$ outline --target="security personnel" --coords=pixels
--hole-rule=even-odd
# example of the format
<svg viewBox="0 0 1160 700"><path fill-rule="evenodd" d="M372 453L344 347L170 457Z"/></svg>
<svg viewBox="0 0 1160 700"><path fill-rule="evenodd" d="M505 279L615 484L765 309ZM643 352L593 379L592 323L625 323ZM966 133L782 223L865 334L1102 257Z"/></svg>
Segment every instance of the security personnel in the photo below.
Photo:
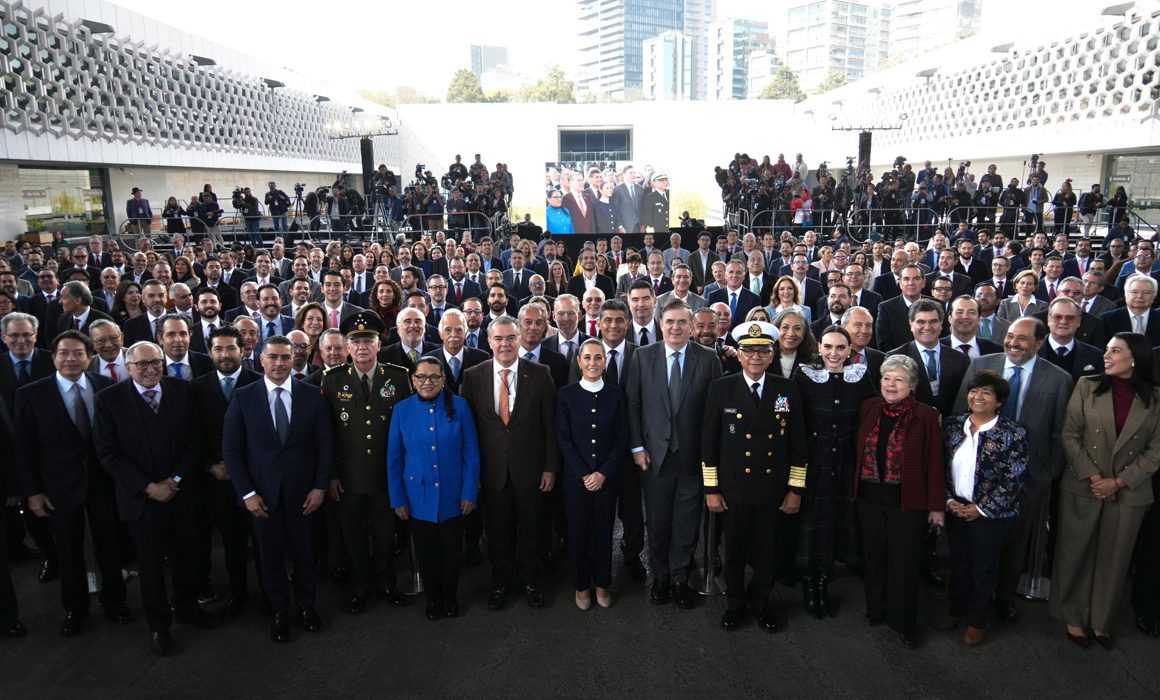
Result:
<svg viewBox="0 0 1160 700"><path fill-rule="evenodd" d="M383 321L373 312L359 311L342 322L341 327L352 362L326 370L320 385L334 425L336 477L330 484L330 496L339 506L344 540L351 559L352 596L347 607L352 614L362 613L371 590L377 591L393 605L402 605L402 595L397 591L392 549L394 518L390 505L385 468L388 430L394 405L412 393L408 371L400 366L377 362L381 335L385 329Z"/></svg>
<svg viewBox="0 0 1160 700"><path fill-rule="evenodd" d="M724 513L725 575L728 606L720 624L726 631L736 630L745 614L747 602L756 614L760 628L771 633L777 630L768 598L774 578L774 545L781 516L797 513L806 484L807 454L803 408L796 383L767 372L772 360L773 343L778 331L771 323L758 322L741 324L733 331L743 372L718 379L709 386L702 437L702 466L707 508L714 513ZM753 577L747 592L744 583L746 563L753 568Z"/></svg>

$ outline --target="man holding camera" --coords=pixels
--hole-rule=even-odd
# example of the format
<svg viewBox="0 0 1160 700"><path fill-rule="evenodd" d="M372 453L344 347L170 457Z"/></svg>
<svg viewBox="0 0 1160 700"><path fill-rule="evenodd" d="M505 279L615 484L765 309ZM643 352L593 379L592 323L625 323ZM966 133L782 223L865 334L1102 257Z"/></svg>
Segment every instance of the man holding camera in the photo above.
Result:
<svg viewBox="0 0 1160 700"><path fill-rule="evenodd" d="M273 228L275 233L288 231L287 213L290 205L290 200L287 194L283 191L277 188L276 183L272 181L268 183L268 191L265 196L265 203L272 220Z"/></svg>
<svg viewBox="0 0 1160 700"><path fill-rule="evenodd" d="M233 206L240 213L244 220L245 230L249 233L251 242L255 247L260 247L262 243L259 227L262 215L261 204L252 194L250 188L235 188L232 199Z"/></svg>

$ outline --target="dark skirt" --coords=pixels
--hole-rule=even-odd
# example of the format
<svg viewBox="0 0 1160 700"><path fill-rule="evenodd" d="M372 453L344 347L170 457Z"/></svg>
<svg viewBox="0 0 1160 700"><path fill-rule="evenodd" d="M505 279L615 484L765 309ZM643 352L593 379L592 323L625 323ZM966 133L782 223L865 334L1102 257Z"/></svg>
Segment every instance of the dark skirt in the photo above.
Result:
<svg viewBox="0 0 1160 700"><path fill-rule="evenodd" d="M803 498L798 520L798 536L797 565L807 572L831 573L835 560L850 565L861 565L862 557L853 487L854 477L854 464L852 445L853 435L813 438L810 462L808 488Z"/></svg>

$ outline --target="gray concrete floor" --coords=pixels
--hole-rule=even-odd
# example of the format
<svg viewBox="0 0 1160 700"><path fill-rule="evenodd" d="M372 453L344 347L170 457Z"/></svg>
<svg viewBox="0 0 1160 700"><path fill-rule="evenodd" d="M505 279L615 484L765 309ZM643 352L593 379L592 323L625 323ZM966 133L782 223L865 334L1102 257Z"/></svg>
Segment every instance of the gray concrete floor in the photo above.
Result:
<svg viewBox="0 0 1160 700"><path fill-rule="evenodd" d="M1062 626L1048 616L1046 603L1021 602L1017 624L994 623L983 646L968 650L960 634L925 630L918 650L906 650L886 627L866 628L860 580L842 572L831 588L840 606L836 618L818 621L803 615L799 589L776 588L781 632L770 636L751 623L730 635L717 626L726 603L723 597L705 599L692 611L650 605L644 585L627 581L617 561L614 607L580 612L573 604L565 562L549 576L547 609L532 610L520 599L499 613L485 609L489 580L486 566L466 570L461 586L461 618L427 622L420 598L397 610L375 600L360 617L345 613L345 593L329 581L320 584L318 608L325 624L322 633L310 636L295 627L290 644L276 645L267 637L268 620L255 606L218 631L176 626L177 655L163 660L150 656L137 585L130 584L129 602L139 620L122 628L105 621L96 602L84 634L66 641L57 635L62 616L57 585L36 583L36 562L16 564L15 579L29 636L21 640L0 639L0 697L299 697L355 696L501 698L590 697L909 697L942 698L1020 697L1152 697L1160 695L1159 643L1137 632L1125 604L1112 651L1077 648L1065 639ZM925 624L944 609L941 592L924 587L920 623ZM214 575L224 585L224 573L218 561Z"/></svg>

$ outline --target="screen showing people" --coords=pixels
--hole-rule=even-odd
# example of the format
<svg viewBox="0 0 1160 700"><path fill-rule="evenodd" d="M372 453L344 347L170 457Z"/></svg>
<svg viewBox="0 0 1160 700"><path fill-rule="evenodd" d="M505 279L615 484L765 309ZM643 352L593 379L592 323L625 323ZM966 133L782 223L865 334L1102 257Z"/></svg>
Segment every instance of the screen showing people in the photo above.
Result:
<svg viewBox="0 0 1160 700"><path fill-rule="evenodd" d="M664 169L651 165L637 167L632 163L602 162L547 162L545 168L546 204L546 230L556 234L567 234L668 232L670 228L670 207L669 178Z"/></svg>

